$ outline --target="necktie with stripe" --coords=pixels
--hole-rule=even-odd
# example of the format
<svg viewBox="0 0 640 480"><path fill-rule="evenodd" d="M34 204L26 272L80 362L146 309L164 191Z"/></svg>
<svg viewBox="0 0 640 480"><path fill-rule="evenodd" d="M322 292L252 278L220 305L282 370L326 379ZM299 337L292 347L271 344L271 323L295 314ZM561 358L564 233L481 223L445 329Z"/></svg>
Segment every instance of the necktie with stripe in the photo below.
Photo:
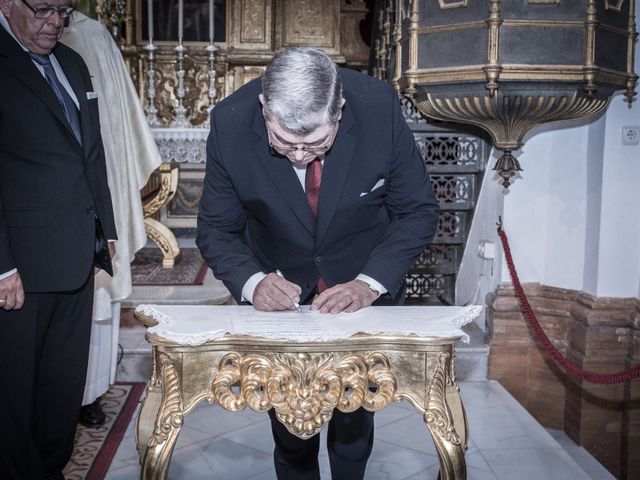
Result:
<svg viewBox="0 0 640 480"><path fill-rule="evenodd" d="M314 218L317 218L318 207L323 164L320 159L318 157L307 165L305 176L305 193ZM321 293L326 290L327 286L323 279L319 277L317 285L317 290Z"/></svg>
<svg viewBox="0 0 640 480"><path fill-rule="evenodd" d="M30 52L27 54L36 62L43 67L46 79L63 110L66 118L78 142L82 145L81 127L80 125L79 112L73 100L58 78L48 55L40 55Z"/></svg>

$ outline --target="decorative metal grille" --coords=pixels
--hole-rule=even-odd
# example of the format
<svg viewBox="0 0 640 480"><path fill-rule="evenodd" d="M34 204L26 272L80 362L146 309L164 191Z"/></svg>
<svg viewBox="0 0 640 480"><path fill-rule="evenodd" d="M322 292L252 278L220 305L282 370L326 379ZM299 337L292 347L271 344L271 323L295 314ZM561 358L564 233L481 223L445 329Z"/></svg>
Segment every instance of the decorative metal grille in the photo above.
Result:
<svg viewBox="0 0 640 480"><path fill-rule="evenodd" d="M475 181L475 176L470 174L464 175L451 175L431 174L431 180L436 196L440 204L441 209L446 210L450 209L463 210L472 209L474 205Z"/></svg>
<svg viewBox="0 0 640 480"><path fill-rule="evenodd" d="M455 279L455 275L423 274L410 273L406 279L407 290L406 295L406 304L414 305L419 304L431 304L435 303L446 304L454 304Z"/></svg>
<svg viewBox="0 0 640 480"><path fill-rule="evenodd" d="M453 168L457 172L476 172L478 167L478 159L481 154L481 150L484 146L482 141L478 138L467 135L435 134L427 132L413 132L416 142L431 173L446 172L451 172Z"/></svg>
<svg viewBox="0 0 640 480"><path fill-rule="evenodd" d="M463 211L445 210L441 210L439 217L438 226L434 239L434 243L441 244L460 244L464 242L464 237L467 230L467 212Z"/></svg>
<svg viewBox="0 0 640 480"><path fill-rule="evenodd" d="M487 162L489 149L485 141L478 137L464 133L444 130L429 123L415 107L409 97L402 97L403 112L430 173L433 187L441 208L437 230L433 242L419 257L406 279L408 304L455 304L455 282L479 192L478 188Z"/></svg>
<svg viewBox="0 0 640 480"><path fill-rule="evenodd" d="M454 245L432 244L421 253L412 270L413 273L427 273L454 274L456 273L459 261L459 247Z"/></svg>

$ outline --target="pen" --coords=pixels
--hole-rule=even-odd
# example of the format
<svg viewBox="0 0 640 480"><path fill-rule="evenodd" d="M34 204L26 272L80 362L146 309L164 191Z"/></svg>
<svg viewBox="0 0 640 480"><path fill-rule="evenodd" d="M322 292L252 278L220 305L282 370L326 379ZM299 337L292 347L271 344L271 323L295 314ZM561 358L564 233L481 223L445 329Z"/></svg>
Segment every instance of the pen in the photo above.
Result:
<svg viewBox="0 0 640 480"><path fill-rule="evenodd" d="M300 307L299 303L292 300L297 311L301 313L302 313L301 307ZM285 278L281 271L278 268L276 271L276 274L280 277L284 279Z"/></svg>

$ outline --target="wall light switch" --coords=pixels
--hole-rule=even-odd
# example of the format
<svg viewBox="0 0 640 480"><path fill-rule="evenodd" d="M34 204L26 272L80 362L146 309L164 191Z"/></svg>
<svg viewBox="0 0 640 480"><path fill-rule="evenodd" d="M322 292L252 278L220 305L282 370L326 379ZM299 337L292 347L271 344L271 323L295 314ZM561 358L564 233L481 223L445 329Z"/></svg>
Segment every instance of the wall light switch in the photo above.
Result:
<svg viewBox="0 0 640 480"><path fill-rule="evenodd" d="M622 126L622 145L638 145L640 142L640 126Z"/></svg>

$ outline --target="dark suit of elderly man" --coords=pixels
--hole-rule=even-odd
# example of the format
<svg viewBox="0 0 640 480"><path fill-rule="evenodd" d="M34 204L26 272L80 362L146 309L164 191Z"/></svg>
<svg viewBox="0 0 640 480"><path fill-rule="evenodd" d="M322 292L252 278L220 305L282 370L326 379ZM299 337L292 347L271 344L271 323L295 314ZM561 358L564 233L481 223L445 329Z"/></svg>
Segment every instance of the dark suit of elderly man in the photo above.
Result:
<svg viewBox="0 0 640 480"><path fill-rule="evenodd" d="M257 310L274 311L293 309L298 302L324 313L352 312L372 304L397 304L403 301L405 276L419 254L432 239L437 225L438 208L427 171L402 114L396 93L382 82L353 71L338 70L333 61L319 49L295 48L277 53L261 79L253 81L217 105L212 112L206 175L198 219L198 246L216 276L224 282L238 302L251 302ZM362 409L347 415L335 410L328 432L328 448L333 479L362 479L373 443L373 414ZM279 479L318 479L318 435L306 441L293 436L281 425L270 410L275 445L275 467Z"/></svg>
<svg viewBox="0 0 640 480"><path fill-rule="evenodd" d="M0 0L0 249L0 426L0 479L63 479L62 470L70 457L85 381L91 322L94 266L97 257L102 268L111 269L106 240L116 236L99 127L97 102L86 66L78 54L57 42L62 32L64 20L72 10L66 0Z"/></svg>

